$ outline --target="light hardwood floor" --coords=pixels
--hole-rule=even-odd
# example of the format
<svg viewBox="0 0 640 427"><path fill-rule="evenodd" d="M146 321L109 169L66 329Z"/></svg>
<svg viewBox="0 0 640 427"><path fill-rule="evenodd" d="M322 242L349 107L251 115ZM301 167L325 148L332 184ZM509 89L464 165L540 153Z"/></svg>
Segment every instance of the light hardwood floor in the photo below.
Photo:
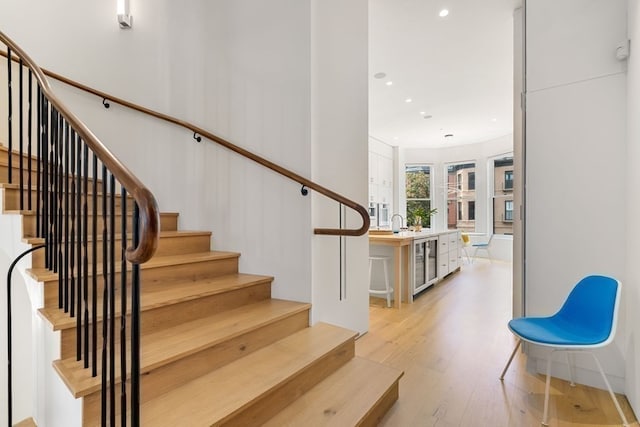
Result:
<svg viewBox="0 0 640 427"><path fill-rule="evenodd" d="M502 383L498 378L515 344L515 339L505 326L511 317L511 265L507 263L480 261L472 265L463 265L461 271L422 294L412 306L404 304L401 310L386 308L384 299L370 298L370 331L356 341L356 354L405 371L400 383L400 398L382 421L381 426L395 427L434 426L506 426L511 427L540 426L544 396L544 376L528 374L525 369L525 355L519 353ZM552 383L550 405L550 427L585 426L620 426L621 421L607 392L579 385L572 389L567 382L555 379ZM636 418L626 400L622 397L621 404L631 425L637 426Z"/></svg>

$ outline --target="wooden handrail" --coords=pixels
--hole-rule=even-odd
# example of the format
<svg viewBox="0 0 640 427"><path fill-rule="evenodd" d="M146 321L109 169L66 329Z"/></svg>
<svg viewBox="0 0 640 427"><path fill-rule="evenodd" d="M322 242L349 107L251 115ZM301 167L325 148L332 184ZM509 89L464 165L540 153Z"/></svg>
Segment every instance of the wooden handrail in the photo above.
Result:
<svg viewBox="0 0 640 427"><path fill-rule="evenodd" d="M123 106L187 129L220 145L228 149L276 172L296 182L354 210L361 216L363 224L359 229L314 228L314 233L321 235L356 236L367 234L370 224L369 212L361 205L337 193L268 160L234 144L204 129L193 124L150 109L90 87L43 68L42 70L47 76L66 84L99 97L106 101L114 102ZM6 56L6 52L0 52L0 55Z"/></svg>
<svg viewBox="0 0 640 427"><path fill-rule="evenodd" d="M78 117L69 110L53 92L46 77L49 73L42 69L10 38L0 31L0 39L12 52L12 60L13 53L17 54L24 65L31 69L42 91L51 103L114 176L132 196L138 204L140 212L140 241L137 247L129 247L126 251L126 257L129 262L137 264L144 263L152 257L158 245L160 225L159 212L156 201L152 193L108 150ZM8 57L7 52L1 52L2 56ZM20 61L16 58L16 62Z"/></svg>

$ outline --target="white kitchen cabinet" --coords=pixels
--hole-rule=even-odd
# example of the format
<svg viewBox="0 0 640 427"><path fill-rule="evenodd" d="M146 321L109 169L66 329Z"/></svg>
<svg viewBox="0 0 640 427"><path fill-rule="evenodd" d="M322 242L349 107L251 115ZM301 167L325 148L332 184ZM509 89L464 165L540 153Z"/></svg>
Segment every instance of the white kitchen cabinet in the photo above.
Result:
<svg viewBox="0 0 640 427"><path fill-rule="evenodd" d="M458 269L460 265L460 243L459 245L460 236L459 231L452 231L443 233L438 236L438 277L441 279L450 273Z"/></svg>
<svg viewBox="0 0 640 427"><path fill-rule="evenodd" d="M373 152L369 152L369 202L387 204L391 204L393 196L393 160L390 158Z"/></svg>
<svg viewBox="0 0 640 427"><path fill-rule="evenodd" d="M370 186L373 185L377 186L379 181L378 164L378 158L381 157L377 154L369 151L369 182Z"/></svg>

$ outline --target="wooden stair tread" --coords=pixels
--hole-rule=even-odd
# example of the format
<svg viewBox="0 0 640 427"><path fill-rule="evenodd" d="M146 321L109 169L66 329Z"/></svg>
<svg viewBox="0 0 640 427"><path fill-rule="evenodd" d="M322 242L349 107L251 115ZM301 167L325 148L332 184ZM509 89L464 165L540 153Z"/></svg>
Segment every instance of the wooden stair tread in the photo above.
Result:
<svg viewBox="0 0 640 427"><path fill-rule="evenodd" d="M173 230L175 231L160 231L159 235L160 239L165 238L185 237L198 236L211 236L213 232L207 231ZM26 237L22 239L24 243L35 245L44 243L44 238L32 237ZM101 230L96 237L96 241L104 241ZM116 241L120 241L122 236L121 232L117 232L115 238ZM92 242L93 240L92 236L88 236L88 241ZM132 238L129 234L128 239Z"/></svg>
<svg viewBox="0 0 640 427"><path fill-rule="evenodd" d="M35 422L32 418L28 418L26 419L21 421L14 425L13 427L37 427L36 423Z"/></svg>
<svg viewBox="0 0 640 427"><path fill-rule="evenodd" d="M187 264L240 257L240 254L236 252L218 251L210 251L208 252L194 253L178 255L173 255L154 257L140 266L141 270L176 265ZM43 282L48 281L58 280L58 274L51 271L45 268L32 268L25 271L37 281ZM121 271L121 262L115 262L115 270L117 274ZM96 273L102 275L102 263L98 263Z"/></svg>
<svg viewBox="0 0 640 427"><path fill-rule="evenodd" d="M239 308L212 315L204 318L184 323L150 334L141 337L141 374L145 373L192 354L286 317L310 309L310 304L272 299L243 306ZM54 366L75 397L85 396L99 390L101 385L100 377L91 377L91 369L83 369L83 361L78 361L74 358L54 361ZM119 372L119 360L116 360L116 372ZM120 382L119 374L115 381Z"/></svg>
<svg viewBox="0 0 640 427"><path fill-rule="evenodd" d="M355 338L356 333L330 325L321 323L300 331L171 391L141 406L142 424L157 426L192 425L210 425L226 420L267 393L276 389L297 373L303 370L328 353L337 346Z"/></svg>
<svg viewBox="0 0 640 427"><path fill-rule="evenodd" d="M272 282L273 276L268 276L239 273L234 274L226 275L184 283L177 283L171 287L163 288L157 288L145 293L142 299L143 305L155 306L161 305L163 301L171 299L172 301L181 302L189 299L200 298L246 287L265 282Z"/></svg>
<svg viewBox="0 0 640 427"><path fill-rule="evenodd" d="M388 390L395 385L403 375L403 372L378 363L361 358L355 357L320 383L299 398L262 426L265 427L302 426L357 426L363 420L385 395Z"/></svg>
<svg viewBox="0 0 640 427"><path fill-rule="evenodd" d="M209 296L258 284L272 281L274 277L248 274L237 273L183 283L176 283L169 287L146 290L142 288L141 303L141 309L143 316L145 311L173 304ZM55 308L40 308L39 314L50 323L54 331L74 328L78 322L75 317L71 317L61 309ZM115 304L117 317L121 315L119 293ZM98 307L102 307L102 292L98 296ZM102 321L101 313L98 317L98 321ZM99 309L99 314L103 310Z"/></svg>

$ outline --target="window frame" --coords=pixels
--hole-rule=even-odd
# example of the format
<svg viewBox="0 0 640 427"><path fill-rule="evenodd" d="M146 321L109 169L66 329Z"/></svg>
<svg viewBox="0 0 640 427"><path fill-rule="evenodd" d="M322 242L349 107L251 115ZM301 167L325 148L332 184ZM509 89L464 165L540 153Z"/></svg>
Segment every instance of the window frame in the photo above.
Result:
<svg viewBox="0 0 640 427"><path fill-rule="evenodd" d="M411 202L426 202L429 209L433 209L434 205L433 203L434 177L434 165L430 163L405 163L404 167L405 181L404 189L405 201L405 222L408 227L413 225L410 219L414 217L409 213L409 206ZM415 197L410 198L407 194L407 179L408 169L413 168L419 167L428 168L429 179L427 189L428 193L426 198L422 197L415 198ZM427 218L422 218L422 225L426 228L431 227L432 216Z"/></svg>
<svg viewBox="0 0 640 427"><path fill-rule="evenodd" d="M506 202L513 202L514 170L514 152L506 152L501 154L490 157L487 161L488 183L488 207L487 205L488 216L487 221L489 233L499 236L510 237L513 235L513 219L509 220L506 214ZM511 177L511 188L506 187L506 179L509 173ZM508 169L499 172L495 169L506 166ZM496 166L496 162L508 163ZM496 181L502 180L502 184L498 186ZM511 214L512 218L514 213L512 209Z"/></svg>
<svg viewBox="0 0 640 427"><path fill-rule="evenodd" d="M473 200L475 208L477 200L476 179L478 168L478 163L476 159L459 161L447 162L443 164L444 195L440 197L444 200L444 226L449 230L460 230L469 233L476 233L479 225L478 224L475 213L473 219L468 218L468 202Z"/></svg>
<svg viewBox="0 0 640 427"><path fill-rule="evenodd" d="M512 200L504 200L505 209L504 220L505 221L513 221L513 205L514 201ZM508 208L509 203L511 207L511 209L508 209Z"/></svg>

